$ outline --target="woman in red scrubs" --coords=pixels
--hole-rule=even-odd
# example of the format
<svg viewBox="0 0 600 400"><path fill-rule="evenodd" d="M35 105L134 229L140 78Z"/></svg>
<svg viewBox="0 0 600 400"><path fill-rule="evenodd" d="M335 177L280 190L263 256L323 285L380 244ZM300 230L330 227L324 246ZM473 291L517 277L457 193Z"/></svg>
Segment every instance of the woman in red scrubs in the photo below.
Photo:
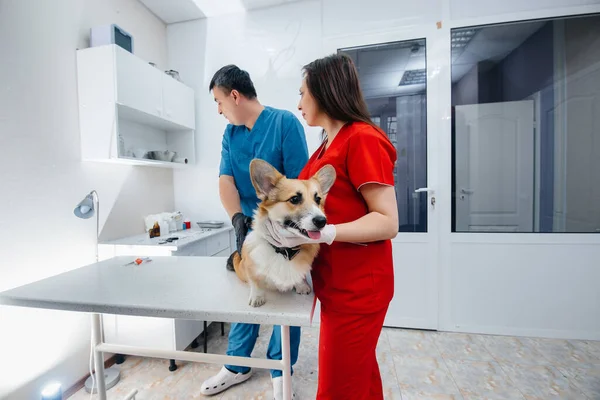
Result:
<svg viewBox="0 0 600 400"><path fill-rule="evenodd" d="M322 126L325 140L311 158L298 178L308 179L326 164L334 165L338 176L326 199L325 212L328 222L319 239L277 237L289 247L305 243L322 243L320 252L313 265L312 275L315 293L321 303L321 317L319 351L319 371L317 400L383 399L382 383L376 357L376 348L388 306L393 296L394 284L391 239L398 233L398 220L393 171L397 151L384 132L372 123L360 87L357 71L351 59L344 55L334 55L314 61L304 67L304 77L300 91L301 99L298 107L309 126Z"/></svg>

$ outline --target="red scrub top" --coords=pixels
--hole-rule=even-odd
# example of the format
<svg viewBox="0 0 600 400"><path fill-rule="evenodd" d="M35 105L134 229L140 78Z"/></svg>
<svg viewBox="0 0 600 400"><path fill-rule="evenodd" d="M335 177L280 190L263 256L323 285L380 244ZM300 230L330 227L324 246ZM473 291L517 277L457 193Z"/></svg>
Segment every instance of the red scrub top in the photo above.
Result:
<svg viewBox="0 0 600 400"><path fill-rule="evenodd" d="M393 170L396 159L396 149L384 134L368 124L361 122L355 122L344 125L326 151L324 143L312 156L298 178L307 180L325 165L330 164L335 168L337 175L336 180L326 199L325 212L329 224L340 224L354 221L366 215L369 211L366 203L359 190L361 186L367 183L377 183L394 186ZM358 244L335 242L331 245L322 244L319 254L313 265L312 276L315 293L324 307L331 311L347 313L372 313L387 307L393 296L394 284L391 240L386 240L364 244Z"/></svg>

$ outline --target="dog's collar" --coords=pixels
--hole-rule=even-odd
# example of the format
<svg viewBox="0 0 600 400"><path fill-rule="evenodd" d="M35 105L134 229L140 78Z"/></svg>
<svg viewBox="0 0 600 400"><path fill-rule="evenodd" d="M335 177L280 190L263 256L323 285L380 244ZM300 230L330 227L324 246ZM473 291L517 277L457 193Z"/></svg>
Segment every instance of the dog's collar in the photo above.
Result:
<svg viewBox="0 0 600 400"><path fill-rule="evenodd" d="M284 248L277 247L271 244L271 245L274 249L276 253L283 255L283 257L287 259L287 260L291 260L299 253L301 249L300 247L292 248L288 248L284 247Z"/></svg>

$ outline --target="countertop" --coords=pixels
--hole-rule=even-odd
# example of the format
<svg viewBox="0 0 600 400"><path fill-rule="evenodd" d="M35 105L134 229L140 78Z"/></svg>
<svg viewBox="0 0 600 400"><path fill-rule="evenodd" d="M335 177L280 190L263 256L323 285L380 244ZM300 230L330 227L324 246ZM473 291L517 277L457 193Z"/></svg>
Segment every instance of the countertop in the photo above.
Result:
<svg viewBox="0 0 600 400"><path fill-rule="evenodd" d="M159 237L150 238L148 233L107 241L101 241L98 245L141 246L157 246L166 249L176 251L180 248L200 240L202 240L223 232L228 232L232 230L233 226L226 226L216 229L206 229L192 228L192 229L173 232L167 235L163 235ZM158 244L161 242L170 237L178 237L179 240L163 244Z"/></svg>
<svg viewBox="0 0 600 400"><path fill-rule="evenodd" d="M267 303L257 309L248 305L250 287L239 280L233 272L226 270L226 257L188 257L162 256L152 258L152 262L135 265L125 265L136 257L118 257L92 264L55 276L0 293L0 304L25 307L111 314L199 320L299 326L310 326L313 295L299 295L293 291L285 293L267 291Z"/></svg>

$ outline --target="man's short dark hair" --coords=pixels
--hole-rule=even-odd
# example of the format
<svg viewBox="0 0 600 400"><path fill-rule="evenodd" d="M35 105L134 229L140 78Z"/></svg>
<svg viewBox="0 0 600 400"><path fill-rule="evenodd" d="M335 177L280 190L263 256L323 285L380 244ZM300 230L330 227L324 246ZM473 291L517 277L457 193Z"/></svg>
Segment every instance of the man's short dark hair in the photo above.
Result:
<svg viewBox="0 0 600 400"><path fill-rule="evenodd" d="M209 87L209 92L213 90L215 86L220 88L228 94L233 90L237 90L242 95L249 99L253 99L257 97L257 94L252 81L247 71L242 70L235 65L226 65L217 71L211 80Z"/></svg>

